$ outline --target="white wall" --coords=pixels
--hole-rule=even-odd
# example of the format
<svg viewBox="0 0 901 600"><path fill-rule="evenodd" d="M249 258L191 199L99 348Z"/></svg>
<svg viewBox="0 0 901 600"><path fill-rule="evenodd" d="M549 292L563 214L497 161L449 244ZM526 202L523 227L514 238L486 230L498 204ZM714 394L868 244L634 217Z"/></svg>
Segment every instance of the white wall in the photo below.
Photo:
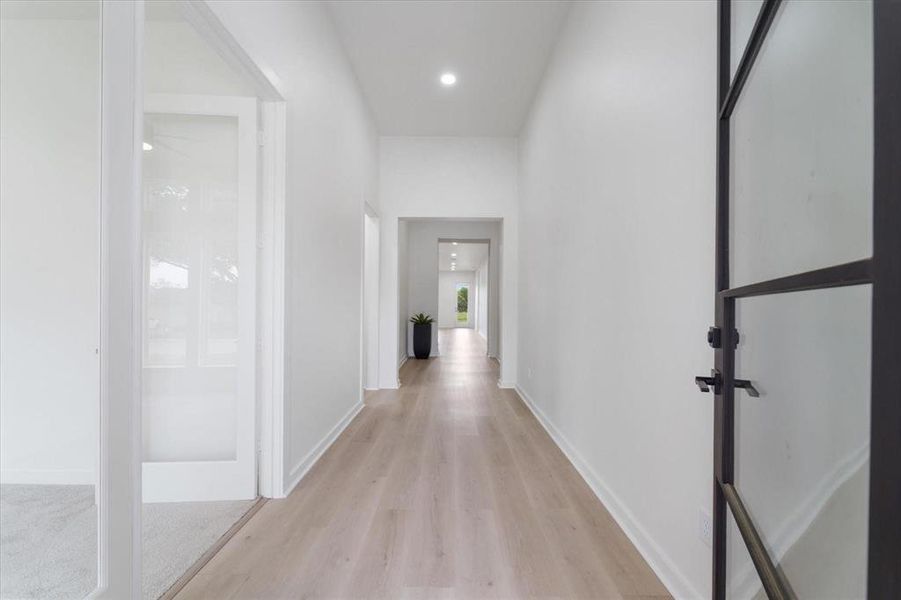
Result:
<svg viewBox="0 0 901 600"><path fill-rule="evenodd" d="M364 373L364 389L378 389L378 377L379 317L378 313L379 299L379 218L367 215L364 218L364 264L363 287L363 339Z"/></svg>
<svg viewBox="0 0 901 600"><path fill-rule="evenodd" d="M144 48L144 93L203 94L256 97L256 93L252 86L238 77L233 70L196 31L193 26L184 21L154 20L151 13L145 23Z"/></svg>
<svg viewBox="0 0 901 600"><path fill-rule="evenodd" d="M503 353L500 384L509 386L516 379L517 267L518 231L517 190L517 140L510 138L445 138L381 137L379 147L380 172L379 183L381 210L381 330L386 331L399 330L402 301L399 296L403 280L399 270L400 249L398 227L400 218L502 219L502 241L497 250L503 266L499 274L498 298L503 310L503 318L500 322L499 351ZM388 336L381 336L380 386L386 388L397 387L397 372L388 358L398 355L399 342ZM411 305L404 314L416 309Z"/></svg>
<svg viewBox="0 0 901 600"><path fill-rule="evenodd" d="M361 400L361 291L363 252L362 214L365 201L378 210L377 185L378 178L377 137L374 124L324 5L312 2L242 1L213 0L209 6L284 97L287 105L286 260L286 436L288 449L285 464L287 486L292 487L340 424L357 409ZM391 227L390 237L396 240L396 227Z"/></svg>
<svg viewBox="0 0 901 600"><path fill-rule="evenodd" d="M469 311L469 320L465 323L457 322L457 285L462 284L469 286L469 297L471 302L475 297L475 271L440 271L439 275L438 298L438 327L454 328L459 327L472 328L475 320L475 305L471 303Z"/></svg>
<svg viewBox="0 0 901 600"><path fill-rule="evenodd" d="M489 261L494 267L493 272L498 275L491 280L489 288L498 289L500 285L502 236L502 224L498 221L417 220L407 222L408 240L408 259L406 265L401 264L400 268L407 271L408 289L408 308L411 314L422 312L439 317L439 273L438 268L439 240L489 240ZM501 317L507 307L502 305L499 294L490 295L488 354L503 360ZM440 355L437 327L433 327L432 355ZM408 326L407 333L409 350L412 357L412 326Z"/></svg>
<svg viewBox="0 0 901 600"><path fill-rule="evenodd" d="M99 266L99 165L100 91L99 20L3 19L0 28L0 285L0 481L8 483L94 484L99 428Z"/></svg>
<svg viewBox="0 0 901 600"><path fill-rule="evenodd" d="M476 271L474 276L476 293L475 298L475 326L478 332L483 338L487 339L488 335L488 301L490 293L489 284L489 268L487 257L480 265Z"/></svg>
<svg viewBox="0 0 901 600"><path fill-rule="evenodd" d="M712 397L699 394L692 376L709 372L714 357L704 338L713 315L716 5L709 2L575 2L521 138L520 277L519 384L670 591L686 599L710 596L710 549L698 537L699 507L710 507L712 483Z"/></svg>

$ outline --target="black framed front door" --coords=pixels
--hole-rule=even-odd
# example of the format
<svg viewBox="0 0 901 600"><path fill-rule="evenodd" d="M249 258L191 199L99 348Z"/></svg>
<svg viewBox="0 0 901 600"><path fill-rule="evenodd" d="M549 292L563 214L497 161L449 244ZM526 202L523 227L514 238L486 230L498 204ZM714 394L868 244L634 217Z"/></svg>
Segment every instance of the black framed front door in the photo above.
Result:
<svg viewBox="0 0 901 600"><path fill-rule="evenodd" d="M890 0L766 0L762 2L719 0L715 320L707 339L715 350L712 374L695 378L700 388L714 394L713 597L822 598L901 598L901 128L901 2Z"/></svg>

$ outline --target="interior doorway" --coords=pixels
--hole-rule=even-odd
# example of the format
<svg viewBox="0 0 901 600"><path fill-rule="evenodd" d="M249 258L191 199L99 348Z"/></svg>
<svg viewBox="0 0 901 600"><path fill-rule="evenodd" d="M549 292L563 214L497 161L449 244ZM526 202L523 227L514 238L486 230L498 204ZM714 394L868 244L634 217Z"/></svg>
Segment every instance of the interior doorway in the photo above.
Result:
<svg viewBox="0 0 901 600"><path fill-rule="evenodd" d="M472 329L481 336L486 345L488 338L488 299L491 292L489 288L489 274L490 242L482 240L464 240L440 240L438 246L438 328L461 328Z"/></svg>
<svg viewBox="0 0 901 600"><path fill-rule="evenodd" d="M363 225L363 242L362 323L362 387L369 390L378 389L379 365L379 285L380 235L378 214L367 202L364 206Z"/></svg>
<svg viewBox="0 0 901 600"><path fill-rule="evenodd" d="M260 505L262 474L268 472L267 495L278 495L267 451L278 443L263 426L275 422L275 365L278 360L273 342L279 284L273 184L277 170L266 136L274 133L272 95L243 65L233 45L224 44L222 26L198 4L165 1L148 3L145 16L142 190L142 295L141 302L142 354L141 434L142 444L142 594L145 599L172 597Z"/></svg>
<svg viewBox="0 0 901 600"><path fill-rule="evenodd" d="M456 302L456 327L470 327L469 289L471 284L465 283L457 283L456 288L455 300Z"/></svg>

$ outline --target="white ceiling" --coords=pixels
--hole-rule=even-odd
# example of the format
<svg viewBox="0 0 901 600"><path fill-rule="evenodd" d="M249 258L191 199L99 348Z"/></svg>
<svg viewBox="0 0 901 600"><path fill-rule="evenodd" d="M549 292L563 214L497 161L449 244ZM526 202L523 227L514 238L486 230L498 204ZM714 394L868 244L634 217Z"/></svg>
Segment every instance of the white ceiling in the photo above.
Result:
<svg viewBox="0 0 901 600"><path fill-rule="evenodd" d="M386 135L485 136L517 136L526 117L569 5L568 1L519 0L515 1L435 1L333 0L328 3L337 28L377 122L380 133ZM445 88L437 81L443 71L454 71L458 80L456 86Z"/></svg>
<svg viewBox="0 0 901 600"><path fill-rule="evenodd" d="M475 271L488 255L489 251L489 243L484 243L460 242L456 245L450 243L439 243L439 271L450 271L452 262L456 262L456 271ZM456 257L450 256L456 253Z"/></svg>

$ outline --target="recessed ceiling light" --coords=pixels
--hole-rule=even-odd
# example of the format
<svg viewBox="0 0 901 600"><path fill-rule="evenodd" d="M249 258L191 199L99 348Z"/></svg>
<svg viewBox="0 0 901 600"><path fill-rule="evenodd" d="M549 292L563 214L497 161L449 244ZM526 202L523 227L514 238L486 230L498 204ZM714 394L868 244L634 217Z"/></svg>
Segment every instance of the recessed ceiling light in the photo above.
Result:
<svg viewBox="0 0 901 600"><path fill-rule="evenodd" d="M452 245L457 246L458 244L458 242L452 242Z"/></svg>
<svg viewBox="0 0 901 600"><path fill-rule="evenodd" d="M142 147L144 151L151 151L153 148L152 144L151 144L147 142L143 142L143 143Z"/></svg>
<svg viewBox="0 0 901 600"><path fill-rule="evenodd" d="M455 74L450 72L444 72L440 77L440 82L445 86L452 86L456 84L457 78Z"/></svg>
<svg viewBox="0 0 901 600"><path fill-rule="evenodd" d="M451 253L451 257L457 258L455 257L457 257L457 253Z"/></svg>

